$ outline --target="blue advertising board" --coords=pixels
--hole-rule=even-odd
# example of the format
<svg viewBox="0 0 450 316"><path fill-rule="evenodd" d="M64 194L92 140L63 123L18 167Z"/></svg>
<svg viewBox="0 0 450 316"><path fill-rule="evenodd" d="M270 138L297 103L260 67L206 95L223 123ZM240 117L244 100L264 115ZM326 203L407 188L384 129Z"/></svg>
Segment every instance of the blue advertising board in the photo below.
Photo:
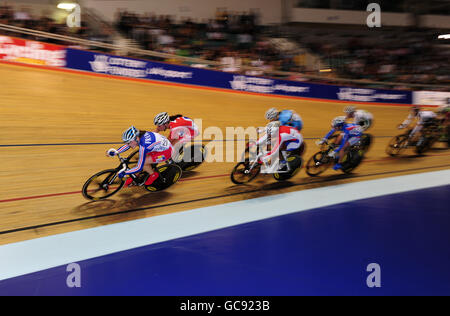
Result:
<svg viewBox="0 0 450 316"><path fill-rule="evenodd" d="M210 70L122 57L99 53L68 48L67 53L67 68L108 75L150 80L154 80L209 87L257 93L309 98L362 102L412 104L412 92L408 91L386 90L379 90L364 88L354 88L350 87L308 83L242 75Z"/></svg>

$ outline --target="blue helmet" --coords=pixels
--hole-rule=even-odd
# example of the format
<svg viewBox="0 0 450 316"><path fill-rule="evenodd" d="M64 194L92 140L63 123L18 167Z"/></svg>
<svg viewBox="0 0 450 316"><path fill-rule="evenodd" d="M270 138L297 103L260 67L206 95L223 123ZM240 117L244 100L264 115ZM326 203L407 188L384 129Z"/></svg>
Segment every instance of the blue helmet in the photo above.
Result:
<svg viewBox="0 0 450 316"><path fill-rule="evenodd" d="M279 121L280 121L282 125L284 125L291 121L294 113L290 110L284 110L280 112L279 117Z"/></svg>
<svg viewBox="0 0 450 316"><path fill-rule="evenodd" d="M140 131L133 126L132 126L126 130L123 134L122 136L122 140L126 143L130 142L131 141L136 140L137 137Z"/></svg>

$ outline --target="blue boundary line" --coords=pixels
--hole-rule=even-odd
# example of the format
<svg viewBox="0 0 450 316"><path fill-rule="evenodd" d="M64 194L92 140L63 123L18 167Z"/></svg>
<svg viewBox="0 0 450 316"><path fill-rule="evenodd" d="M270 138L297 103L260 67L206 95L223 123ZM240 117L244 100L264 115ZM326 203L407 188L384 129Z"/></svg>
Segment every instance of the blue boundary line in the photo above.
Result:
<svg viewBox="0 0 450 316"><path fill-rule="evenodd" d="M0 144L0 148L17 147L30 147L51 146L77 146L98 145L121 145L124 143L120 142L105 142L103 143L59 143L37 144ZM239 139L237 140L206 140L204 141L211 142L218 142L222 141L231 142L236 141L241 142L247 140ZM316 137L312 138L303 138L306 140L317 140L323 138L321 137ZM394 136L377 136L374 138L391 138ZM199 140L197 141L193 141L196 142L204 142Z"/></svg>

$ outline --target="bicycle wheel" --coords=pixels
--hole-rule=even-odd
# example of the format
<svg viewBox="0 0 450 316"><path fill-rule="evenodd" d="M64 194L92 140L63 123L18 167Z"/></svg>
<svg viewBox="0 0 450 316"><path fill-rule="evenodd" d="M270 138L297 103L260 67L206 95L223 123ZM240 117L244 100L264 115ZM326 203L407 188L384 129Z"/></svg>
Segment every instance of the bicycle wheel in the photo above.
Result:
<svg viewBox="0 0 450 316"><path fill-rule="evenodd" d="M82 194L86 199L95 201L107 198L115 194L122 188L124 184L124 180L117 177L117 170L113 169L109 169L100 172L92 176L84 185L82 189Z"/></svg>
<svg viewBox="0 0 450 316"><path fill-rule="evenodd" d="M394 137L389 143L387 148L386 149L386 153L391 156L394 157L399 155L407 148L408 136L409 135L401 135Z"/></svg>
<svg viewBox="0 0 450 316"><path fill-rule="evenodd" d="M417 145L416 146L415 151L418 155L422 155L432 147L434 143L434 139L428 137L422 136Z"/></svg>
<svg viewBox="0 0 450 316"><path fill-rule="evenodd" d="M365 152L363 153L367 153L370 148L370 147L372 143L372 139L373 139L372 135L368 134L363 134L361 137L361 149Z"/></svg>
<svg viewBox="0 0 450 316"><path fill-rule="evenodd" d="M148 186L143 186L147 191L154 192L161 191L167 189L173 185L178 182L178 181L182 175L182 169L178 165L174 164L165 164L156 168L160 175L158 179L152 184Z"/></svg>
<svg viewBox="0 0 450 316"><path fill-rule="evenodd" d="M178 162L175 163L180 166L183 171L191 171L193 170L202 164L206 158L207 152L207 151L204 145L192 145L188 151L184 151L180 154L180 158ZM187 159L186 154L189 153L190 159Z"/></svg>
<svg viewBox="0 0 450 316"><path fill-rule="evenodd" d="M363 155L360 150L356 149L354 149L349 151L349 152L342 163L342 172L346 174L350 174L353 171L359 166L363 159Z"/></svg>
<svg viewBox="0 0 450 316"><path fill-rule="evenodd" d="M261 169L261 165L260 164L256 164L252 170L249 170L249 166L250 167L248 162L239 162L234 168L231 174L231 181L236 184L243 184L247 183L251 181L259 174Z"/></svg>
<svg viewBox="0 0 450 316"><path fill-rule="evenodd" d="M327 152L323 151L320 151L311 157L308 161L306 167L306 171L309 176L314 177L319 175L326 171L330 166L331 160L327 155Z"/></svg>
<svg viewBox="0 0 450 316"><path fill-rule="evenodd" d="M288 173L274 173L274 178L278 181L285 181L290 179L300 172L301 169L303 165L303 159L300 157L296 155L290 155L292 156L288 157L287 162L292 170Z"/></svg>

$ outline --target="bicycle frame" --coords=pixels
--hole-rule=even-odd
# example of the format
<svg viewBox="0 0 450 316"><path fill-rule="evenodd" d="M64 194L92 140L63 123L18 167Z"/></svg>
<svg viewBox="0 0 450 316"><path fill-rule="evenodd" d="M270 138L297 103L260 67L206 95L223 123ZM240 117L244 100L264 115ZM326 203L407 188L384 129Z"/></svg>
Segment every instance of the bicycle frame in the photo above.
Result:
<svg viewBox="0 0 450 316"><path fill-rule="evenodd" d="M121 165L118 165L120 166L116 168L117 172L116 173L111 179L108 184L109 185L111 185L113 183L120 173L125 172L128 168L128 159L126 158L122 158L119 153L116 155L120 161ZM134 179L136 179L136 177L133 173L129 176L132 177ZM120 169L118 168L123 167Z"/></svg>
<svg viewBox="0 0 450 316"><path fill-rule="evenodd" d="M277 157L274 162L270 164L267 161L267 159L262 159L263 157L269 153L269 152L262 149L261 146L257 146L257 153L258 153L254 160L249 160L250 164L251 163L250 167L246 172L246 173L250 173L257 164L261 161L262 163L261 173L266 173L270 174L279 173L286 173L290 172L289 167L287 171L279 171L279 160ZM245 161L245 154L244 152L242 159L242 161ZM271 156L275 156L279 153L277 152ZM253 143L256 145L256 142L248 142L250 143L248 144Z"/></svg>

